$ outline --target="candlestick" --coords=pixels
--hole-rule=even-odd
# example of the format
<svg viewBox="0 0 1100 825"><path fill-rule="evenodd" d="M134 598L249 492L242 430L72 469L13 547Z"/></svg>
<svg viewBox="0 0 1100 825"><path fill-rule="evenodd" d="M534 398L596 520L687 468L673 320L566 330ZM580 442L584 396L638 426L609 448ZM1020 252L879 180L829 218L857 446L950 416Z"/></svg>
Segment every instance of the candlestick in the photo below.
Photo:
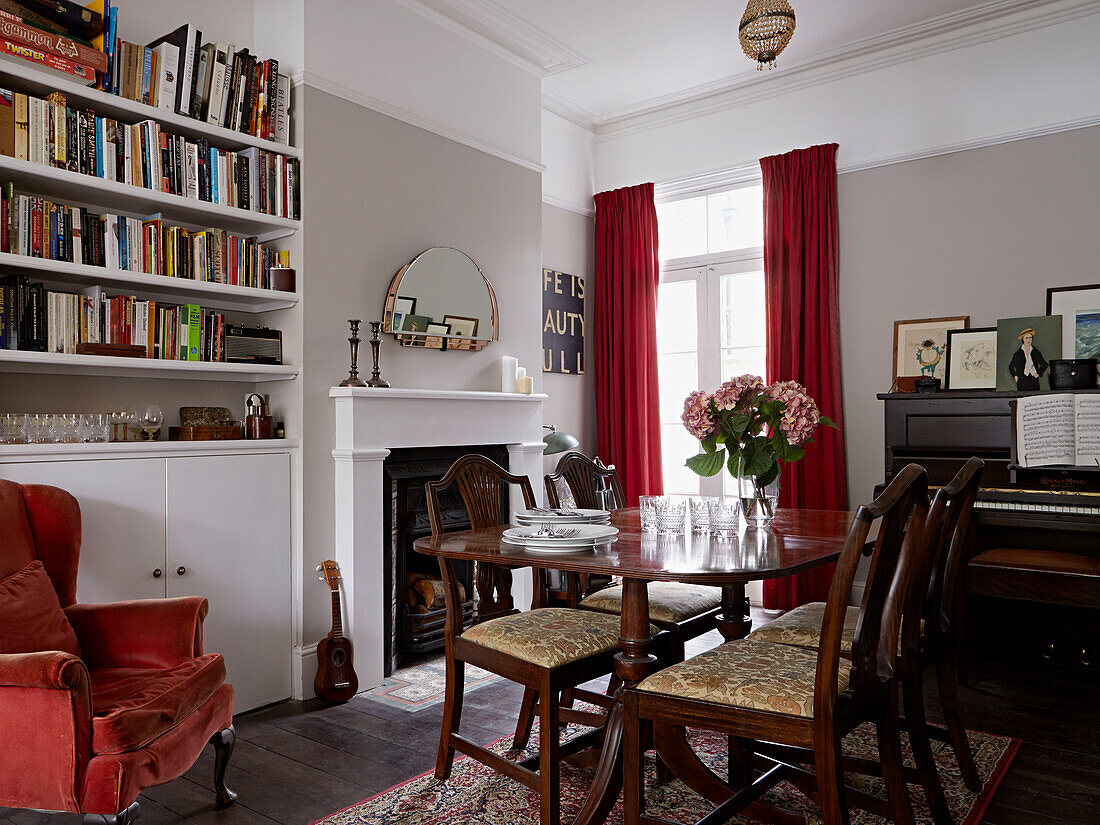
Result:
<svg viewBox="0 0 1100 825"><path fill-rule="evenodd" d="M361 319L350 319L348 322L350 326L351 334L349 340L351 351L351 365L348 377L338 385L344 387L361 387L368 386L358 377L357 362L357 353L360 340L358 336L358 332Z"/></svg>
<svg viewBox="0 0 1100 825"><path fill-rule="evenodd" d="M380 333L382 325L382 321L370 321L372 336L370 342L372 348L373 362L372 377L368 380L367 385L371 387L380 388L388 388L389 384L381 378L379 369Z"/></svg>

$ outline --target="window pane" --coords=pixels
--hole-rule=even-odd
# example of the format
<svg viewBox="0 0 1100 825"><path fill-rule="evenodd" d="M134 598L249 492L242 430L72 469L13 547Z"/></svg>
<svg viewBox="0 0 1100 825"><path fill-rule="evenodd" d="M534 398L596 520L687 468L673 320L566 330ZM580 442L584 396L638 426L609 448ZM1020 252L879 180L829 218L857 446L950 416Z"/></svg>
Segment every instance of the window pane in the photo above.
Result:
<svg viewBox="0 0 1100 825"><path fill-rule="evenodd" d="M658 224L659 260L665 260L707 254L707 202L705 196L656 205Z"/></svg>
<svg viewBox="0 0 1100 825"><path fill-rule="evenodd" d="M690 494L697 495L699 491L699 476L685 466L684 462L690 457L700 452L699 443L686 430L680 422L662 425L662 456L664 489L666 494Z"/></svg>
<svg viewBox="0 0 1100 825"><path fill-rule="evenodd" d="M766 362L765 357L765 345L754 347L745 347L722 349L722 380L724 381L736 376L747 374L752 374L765 377Z"/></svg>
<svg viewBox="0 0 1100 825"><path fill-rule="evenodd" d="M659 353L678 352L695 352L698 346L697 323L696 281L679 281L659 284L658 297L657 332L657 347Z"/></svg>
<svg viewBox="0 0 1100 825"><path fill-rule="evenodd" d="M740 188L708 196L707 207L709 230L709 253L763 245L763 221L762 186ZM665 229L661 223L660 230Z"/></svg>
<svg viewBox="0 0 1100 825"><path fill-rule="evenodd" d="M726 274L720 277L720 297L722 312L722 347L762 346L766 341L765 317L764 272Z"/></svg>
<svg viewBox="0 0 1100 825"><path fill-rule="evenodd" d="M662 423L678 423L683 410L683 402L689 393L698 388L698 366L696 353L677 353L671 354L663 353L658 356L659 390L660 402L660 419Z"/></svg>

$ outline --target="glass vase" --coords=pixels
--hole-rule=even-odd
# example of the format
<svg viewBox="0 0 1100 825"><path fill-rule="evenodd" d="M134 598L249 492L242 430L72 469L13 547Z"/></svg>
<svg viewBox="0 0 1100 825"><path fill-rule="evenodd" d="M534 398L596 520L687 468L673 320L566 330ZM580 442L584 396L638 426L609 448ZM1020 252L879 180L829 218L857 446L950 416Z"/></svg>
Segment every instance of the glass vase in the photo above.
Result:
<svg viewBox="0 0 1100 825"><path fill-rule="evenodd" d="M778 503L779 487L779 477L766 484L760 484L756 476L744 475L739 475L737 481L741 503L741 512L747 526L752 527L765 527L771 524L775 517Z"/></svg>

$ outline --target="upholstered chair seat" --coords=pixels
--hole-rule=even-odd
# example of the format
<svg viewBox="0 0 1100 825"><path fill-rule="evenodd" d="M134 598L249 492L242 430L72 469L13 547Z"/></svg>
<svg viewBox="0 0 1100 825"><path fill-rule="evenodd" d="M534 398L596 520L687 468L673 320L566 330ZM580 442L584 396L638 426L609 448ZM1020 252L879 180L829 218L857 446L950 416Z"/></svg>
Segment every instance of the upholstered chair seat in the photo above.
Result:
<svg viewBox="0 0 1100 825"><path fill-rule="evenodd" d="M637 687L639 691L724 705L812 718L814 709L814 686L818 657L818 651L749 639L742 639L726 643L689 659L661 670L642 681ZM841 659L838 674L838 691L846 690L852 663Z"/></svg>
<svg viewBox="0 0 1100 825"><path fill-rule="evenodd" d="M650 621L678 623L718 608L721 603L721 588L673 582L651 582L647 586ZM581 601L581 606L590 610L619 614L622 606L622 585L615 585L592 593Z"/></svg>
<svg viewBox="0 0 1100 825"><path fill-rule="evenodd" d="M619 648L620 618L616 616L589 611L567 608L542 608L490 620L474 625L463 633L462 638L466 641L545 668L557 668L569 663ZM651 633L656 634L659 630L653 626Z"/></svg>
<svg viewBox="0 0 1100 825"><path fill-rule="evenodd" d="M816 649L819 645L822 625L826 606L825 602L812 602L796 608L771 621L749 634L748 638L756 640ZM841 638L840 648L843 653L851 654L859 610L857 606L849 606L846 611Z"/></svg>

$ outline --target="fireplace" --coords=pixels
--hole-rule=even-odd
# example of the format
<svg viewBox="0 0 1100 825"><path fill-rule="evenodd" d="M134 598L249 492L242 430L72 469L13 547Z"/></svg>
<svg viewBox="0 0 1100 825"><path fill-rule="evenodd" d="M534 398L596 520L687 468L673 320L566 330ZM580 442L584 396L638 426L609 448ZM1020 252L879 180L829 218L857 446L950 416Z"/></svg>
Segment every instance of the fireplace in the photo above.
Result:
<svg viewBox="0 0 1100 825"><path fill-rule="evenodd" d="M417 553L412 546L413 540L431 534L424 482L441 478L452 464L461 456L472 453L480 454L508 468L508 451L503 445L475 446L424 447L393 449L383 462L384 491L383 515L387 549L384 561L384 590L390 607L385 614L385 675L390 675L395 668L417 655L442 649L445 617L438 563L434 558ZM469 523L464 504L456 490L448 489L441 496L440 513L444 531L450 532L468 529ZM463 601L464 624L468 626L474 618L476 599L474 565L458 565L458 575L465 597ZM502 489L500 506L502 522L509 519L509 502Z"/></svg>

